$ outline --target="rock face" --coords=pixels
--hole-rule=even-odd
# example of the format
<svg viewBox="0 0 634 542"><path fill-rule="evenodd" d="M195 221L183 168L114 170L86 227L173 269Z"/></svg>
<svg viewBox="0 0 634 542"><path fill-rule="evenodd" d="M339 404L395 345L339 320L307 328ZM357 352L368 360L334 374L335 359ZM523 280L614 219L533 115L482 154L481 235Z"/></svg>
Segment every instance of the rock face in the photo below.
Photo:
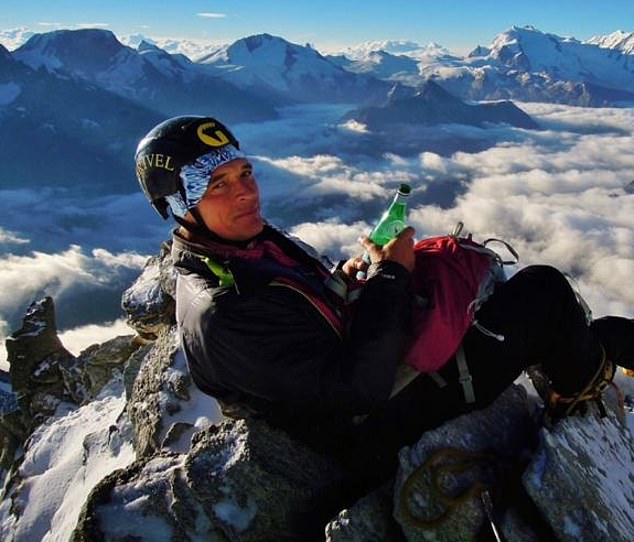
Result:
<svg viewBox="0 0 634 542"><path fill-rule="evenodd" d="M395 515L409 541L465 541L476 540L479 532L487 527L488 520L482 502L482 491L487 490L494 499L493 488L501 487L518 468L518 462L531 450L537 429L531 416L524 388L513 386L488 408L455 419L424 435L415 446L403 449L400 454L400 467L395 488Z"/></svg>
<svg viewBox="0 0 634 542"><path fill-rule="evenodd" d="M149 259L142 273L132 286L125 291L122 297L122 306L128 316L128 324L138 332L142 338L155 339L163 329L174 324L176 274L173 267L170 253L171 249L171 241L163 243L159 255Z"/></svg>
<svg viewBox="0 0 634 542"><path fill-rule="evenodd" d="M53 413L61 400L67 398L60 366L73 360L74 356L65 349L57 336L53 298L47 297L40 301L32 303L25 314L22 327L8 338L6 342L13 391L17 396L19 408L32 428Z"/></svg>
<svg viewBox="0 0 634 542"><path fill-rule="evenodd" d="M634 449L631 436L613 410L609 408L607 417L602 419L597 416L571 417L563 420L551 430L541 429L540 445L523 477L523 482L531 497L552 526L559 541L594 542L598 541L623 542L632 540L634 529Z"/></svg>
<svg viewBox="0 0 634 542"><path fill-rule="evenodd" d="M163 331L156 342L144 352L129 394L128 413L135 429L134 436L135 449L139 457L148 457L165 447L181 450L189 448L189 440L195 431L202 429L210 423L217 422L223 419L217 402L194 387L181 352L176 329L172 327ZM131 379L135 370L129 366L127 376ZM206 419L204 426L200 426L200 419Z"/></svg>
<svg viewBox="0 0 634 542"><path fill-rule="evenodd" d="M361 499L349 509L344 509L325 527L326 542L402 542L403 534L398 524L393 520L392 512L393 489L390 484Z"/></svg>
<svg viewBox="0 0 634 542"><path fill-rule="evenodd" d="M111 379L115 369L122 368L122 364L129 359L132 353L138 349L141 344L133 335L127 335L114 338L102 344L95 344L82 351L79 356L61 366L61 370L67 392L75 403L80 404L94 399L101 390Z"/></svg>
<svg viewBox="0 0 634 542"><path fill-rule="evenodd" d="M337 468L329 461L290 439L287 435L257 420L227 420L196 435L187 455L162 452L111 475L94 489L85 506L72 538L73 542L131 539L150 542L156 540L156 530L160 528L164 540L275 541L306 540L314 510L314 501L339 475Z"/></svg>

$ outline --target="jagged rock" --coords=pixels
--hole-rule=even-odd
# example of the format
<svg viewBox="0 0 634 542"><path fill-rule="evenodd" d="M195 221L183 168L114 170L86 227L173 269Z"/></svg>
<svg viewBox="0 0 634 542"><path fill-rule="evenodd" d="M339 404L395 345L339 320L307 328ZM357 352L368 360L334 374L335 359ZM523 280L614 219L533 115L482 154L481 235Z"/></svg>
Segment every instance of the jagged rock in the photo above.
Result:
<svg viewBox="0 0 634 542"><path fill-rule="evenodd" d="M19 410L0 415L0 469L7 470L11 469L15 460L18 451L28 434L27 426Z"/></svg>
<svg viewBox="0 0 634 542"><path fill-rule="evenodd" d="M229 420L196 434L193 445L188 454L160 453L145 461L138 461L126 469L112 474L95 488L88 499L72 538L72 542L115 540L155 541L159 531L163 540L274 541L306 540L305 531L307 518L314 517L314 504L328 484L337 480L340 473L332 463L261 421L252 420Z"/></svg>
<svg viewBox="0 0 634 542"><path fill-rule="evenodd" d="M142 273L133 284L133 285L124 292L122 298L122 307L127 314L128 325L135 329L142 337L149 339L155 339L163 329L175 323L175 297L176 273L172 265L171 252L171 240L162 244L160 254L149 259Z"/></svg>
<svg viewBox="0 0 634 542"><path fill-rule="evenodd" d="M392 518L393 498L392 483L357 501L351 508L342 510L335 519L326 526L326 542L401 542L403 538L399 527Z"/></svg>
<svg viewBox="0 0 634 542"><path fill-rule="evenodd" d="M6 346L13 390L17 397L19 409L30 427L34 427L53 413L60 401L69 399L65 389L60 365L74 361L74 356L65 349L58 337L55 322L54 303L52 297L47 297L30 305L24 317L22 327L6 340Z"/></svg>
<svg viewBox="0 0 634 542"><path fill-rule="evenodd" d="M114 338L102 344L95 344L82 351L79 356L72 361L61 366L66 388L74 401L78 404L94 399L105 384L109 382L112 378L114 370L123 368L126 362L130 357L142 344L134 335L127 335Z"/></svg>
<svg viewBox="0 0 634 542"><path fill-rule="evenodd" d="M27 542L45 540L68 540L81 511L81 506L92 488L110 471L127 466L134 460L130 422L125 415L125 400L121 373L117 373L96 399L78 408L66 403L45 423L37 427L27 440L19 465L15 465L7 482L1 490L3 500L0 506L0 541Z"/></svg>
<svg viewBox="0 0 634 542"><path fill-rule="evenodd" d="M522 386L512 386L489 407L457 418L432 431L425 433L415 446L402 448L400 455L400 467L395 488L395 504L394 514L409 542L422 541L447 542L476 540L479 532L488 525L478 487L479 483L501 488L514 479L520 487L519 476L523 467L521 460L534 443L537 429L530 410L526 392ZM520 534L504 528L504 535L509 540L531 539L532 532ZM458 499L455 504L449 505L442 500L441 493ZM492 490L493 500L500 498ZM499 521L503 529L505 521Z"/></svg>
<svg viewBox="0 0 634 542"><path fill-rule="evenodd" d="M149 460L137 461L128 467L111 473L93 489L82 509L77 525L69 542L96 542L134 540L138 542L153 542L158 539L165 540L190 540L200 538L225 542L225 538L214 528L197 503L191 501L187 486L182 480L184 456L163 451Z"/></svg>
<svg viewBox="0 0 634 542"><path fill-rule="evenodd" d="M525 487L545 517L547 517L559 540L566 542L620 542L631 541L634 531L634 446L631 435L622 420L616 401L606 401L608 417L600 418L594 408L584 416L569 417L559 422L550 430L545 428L541 430L539 447L523 477Z"/></svg>
<svg viewBox="0 0 634 542"><path fill-rule="evenodd" d="M133 356L131 360L140 367L133 383L128 405L129 414L135 429L135 449L139 457L147 457L164 447L186 451L189 447L189 439L196 429L196 425L204 416L212 423L223 418L216 400L205 395L193 385L180 345L176 328L165 328L151 347L143 350L144 358ZM130 381L133 375L128 375L126 380Z"/></svg>

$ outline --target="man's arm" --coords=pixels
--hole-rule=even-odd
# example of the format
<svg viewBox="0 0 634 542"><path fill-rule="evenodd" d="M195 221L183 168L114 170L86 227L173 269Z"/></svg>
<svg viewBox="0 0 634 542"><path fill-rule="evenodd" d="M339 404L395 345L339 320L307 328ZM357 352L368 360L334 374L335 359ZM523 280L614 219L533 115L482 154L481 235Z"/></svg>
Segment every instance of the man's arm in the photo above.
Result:
<svg viewBox="0 0 634 542"><path fill-rule="evenodd" d="M184 344L195 381L203 389L233 392L307 411L365 413L389 397L398 363L402 360L409 333L411 313L411 297L409 272L402 263L386 258L395 251L407 252L411 236L407 233L401 240L382 249L370 247L374 262L370 267L366 284L355 307L355 314L348 336L341 339L316 309L298 292L281 287L270 286L253 295L241 296L229 289L212 297L204 291L190 307L181 326Z"/></svg>

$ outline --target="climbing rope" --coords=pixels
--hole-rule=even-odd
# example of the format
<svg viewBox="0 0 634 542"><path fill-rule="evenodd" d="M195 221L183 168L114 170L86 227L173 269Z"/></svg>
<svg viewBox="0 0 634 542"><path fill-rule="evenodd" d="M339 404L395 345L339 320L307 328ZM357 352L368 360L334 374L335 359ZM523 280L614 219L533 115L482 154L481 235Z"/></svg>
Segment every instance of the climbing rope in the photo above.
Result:
<svg viewBox="0 0 634 542"><path fill-rule="evenodd" d="M470 451L454 448L442 448L433 453L418 467L410 474L403 484L400 495L399 506L401 516L406 523L416 528L427 529L437 528L447 521L460 506L471 499L481 500L486 515L497 540L501 542L502 538L493 516L493 508L490 491L493 483L477 478L466 488L453 494L443 488L443 478L449 475L458 475L467 473L474 470L489 469L499 469L500 455L486 451ZM417 486L423 484L428 485L430 501L444 505L444 511L435 517L426 519L416 516L410 508L411 497Z"/></svg>

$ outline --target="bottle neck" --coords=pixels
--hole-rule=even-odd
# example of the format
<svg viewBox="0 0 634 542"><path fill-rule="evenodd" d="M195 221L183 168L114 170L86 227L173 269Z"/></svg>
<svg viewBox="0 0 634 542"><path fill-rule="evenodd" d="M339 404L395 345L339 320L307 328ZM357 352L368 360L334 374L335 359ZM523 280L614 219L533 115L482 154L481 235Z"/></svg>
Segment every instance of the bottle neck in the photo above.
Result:
<svg viewBox="0 0 634 542"><path fill-rule="evenodd" d="M406 205L409 197L409 194L404 194L400 192L397 192L397 193L393 200L392 205Z"/></svg>
<svg viewBox="0 0 634 542"><path fill-rule="evenodd" d="M407 204L408 196L407 194L403 194L399 192L396 195L394 199L390 205L387 211L387 215L400 215L405 216Z"/></svg>

